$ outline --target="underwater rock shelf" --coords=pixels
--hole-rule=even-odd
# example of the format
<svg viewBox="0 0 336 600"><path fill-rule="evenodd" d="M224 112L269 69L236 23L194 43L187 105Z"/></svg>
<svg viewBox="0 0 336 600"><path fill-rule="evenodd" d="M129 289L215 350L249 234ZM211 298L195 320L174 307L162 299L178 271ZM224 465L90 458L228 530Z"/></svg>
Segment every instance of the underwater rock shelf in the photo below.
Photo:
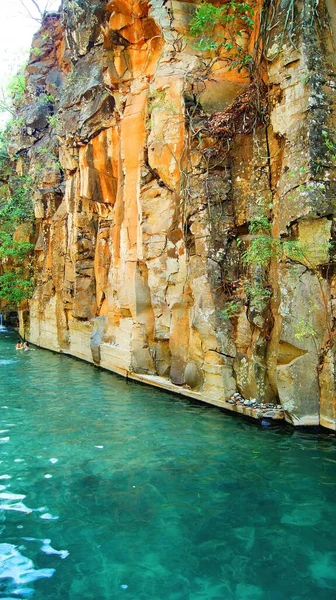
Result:
<svg viewBox="0 0 336 600"><path fill-rule="evenodd" d="M172 384L169 380L162 377L127 372L126 378L132 380L151 385L178 395L193 399L208 404L213 405L238 414L258 420L264 419L277 420L283 420L285 417L283 408L271 408L258 405L259 407L249 406L239 402L233 403L227 400L224 400L206 397L202 394L198 392L194 392L189 389Z"/></svg>

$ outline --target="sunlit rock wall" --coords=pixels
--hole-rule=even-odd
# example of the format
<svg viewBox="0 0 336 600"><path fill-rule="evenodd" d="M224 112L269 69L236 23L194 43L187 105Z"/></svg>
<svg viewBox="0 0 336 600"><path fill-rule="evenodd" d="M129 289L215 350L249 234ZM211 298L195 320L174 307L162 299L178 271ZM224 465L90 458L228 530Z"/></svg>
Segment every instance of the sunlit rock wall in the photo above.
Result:
<svg viewBox="0 0 336 600"><path fill-rule="evenodd" d="M330 1L328 17L321 2L272 2L272 18L264 2L263 15L266 36L262 45L265 56L258 76L267 88L268 113L247 133L233 122L230 135L212 138L205 124L213 113L225 111L250 84L247 70L232 69L225 60L208 69L211 58L200 51L189 34L189 22L197 4L192 2L121 0L87 2L64 0L61 15L50 15L35 38L27 72L25 126L13 139L12 153L27 154L36 185L34 199L36 218L36 292L21 314L21 330L32 343L81 358L119 373L144 375L159 386L169 382L186 392L223 405L237 389L245 397L282 405L287 419L295 425L336 426L334 341L335 277L333 240L335 233L335 153L333 146L335 88L332 37L335 26L334 4ZM242 285L243 279L258 280L258 273L244 264L242 257L251 242L250 223L262 217L270 221L273 239L304 243L305 259L271 256L267 269L270 299L261 310ZM251 53L259 34L257 25L254 32L243 31L243 43ZM229 319L224 309L236 297L241 307ZM56 98L42 110L38 97L46 92ZM255 6L257 24L260 6Z"/></svg>

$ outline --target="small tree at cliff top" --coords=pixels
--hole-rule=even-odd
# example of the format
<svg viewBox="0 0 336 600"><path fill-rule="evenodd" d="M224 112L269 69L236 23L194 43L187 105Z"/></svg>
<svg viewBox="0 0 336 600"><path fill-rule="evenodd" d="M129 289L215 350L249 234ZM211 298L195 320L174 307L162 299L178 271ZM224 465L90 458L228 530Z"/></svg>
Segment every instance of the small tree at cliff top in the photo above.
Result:
<svg viewBox="0 0 336 600"><path fill-rule="evenodd" d="M24 9L26 15L37 22L41 23L48 12L52 10L57 10L60 4L60 0L19 0L21 5Z"/></svg>

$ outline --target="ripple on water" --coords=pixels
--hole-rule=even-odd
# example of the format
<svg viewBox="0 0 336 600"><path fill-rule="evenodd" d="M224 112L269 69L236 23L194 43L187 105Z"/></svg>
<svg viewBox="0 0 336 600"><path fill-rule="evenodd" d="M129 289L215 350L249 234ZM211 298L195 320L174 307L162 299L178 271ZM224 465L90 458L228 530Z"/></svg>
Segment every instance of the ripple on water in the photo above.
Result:
<svg viewBox="0 0 336 600"><path fill-rule="evenodd" d="M33 512L33 510L29 508L23 503L20 500L19 502L15 502L5 503L4 502L0 503L0 510L3 511L13 511L22 513L29 514Z"/></svg>
<svg viewBox="0 0 336 600"><path fill-rule="evenodd" d="M12 594L16 597L24 597L31 594L35 591L26 585L34 582L39 579L52 577L55 572L55 568L49 568L35 569L32 560L22 554L15 545L7 543L0 543L0 579L3 583L2 588L3 593Z"/></svg>
<svg viewBox="0 0 336 600"><path fill-rule="evenodd" d="M26 496L21 494L17 494L5 492L1 492L0 495L0 499L11 500L23 500Z"/></svg>
<svg viewBox="0 0 336 600"><path fill-rule="evenodd" d="M50 513L45 513L40 516L40 518L43 520L58 520L59 518L58 516L54 516Z"/></svg>
<svg viewBox="0 0 336 600"><path fill-rule="evenodd" d="M14 364L18 362L17 360L5 359L0 359L0 365L10 365Z"/></svg>
<svg viewBox="0 0 336 600"><path fill-rule="evenodd" d="M57 555L61 557L63 559L67 558L69 556L69 552L66 550L57 550L51 546L51 539L41 539L30 537L22 537L22 540L32 542L37 542L41 545L40 548L41 552L42 552L48 555Z"/></svg>

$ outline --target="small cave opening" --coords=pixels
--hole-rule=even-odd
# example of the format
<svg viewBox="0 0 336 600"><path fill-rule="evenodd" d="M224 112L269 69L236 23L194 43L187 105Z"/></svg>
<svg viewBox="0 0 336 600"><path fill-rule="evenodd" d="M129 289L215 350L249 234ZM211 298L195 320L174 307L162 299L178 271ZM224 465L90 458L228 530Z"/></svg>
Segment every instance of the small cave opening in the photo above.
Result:
<svg viewBox="0 0 336 600"><path fill-rule="evenodd" d="M2 311L0 310L0 329L2 328L1 327L5 327L18 328L19 326L19 320L18 311L14 310L9 310L3 309Z"/></svg>

